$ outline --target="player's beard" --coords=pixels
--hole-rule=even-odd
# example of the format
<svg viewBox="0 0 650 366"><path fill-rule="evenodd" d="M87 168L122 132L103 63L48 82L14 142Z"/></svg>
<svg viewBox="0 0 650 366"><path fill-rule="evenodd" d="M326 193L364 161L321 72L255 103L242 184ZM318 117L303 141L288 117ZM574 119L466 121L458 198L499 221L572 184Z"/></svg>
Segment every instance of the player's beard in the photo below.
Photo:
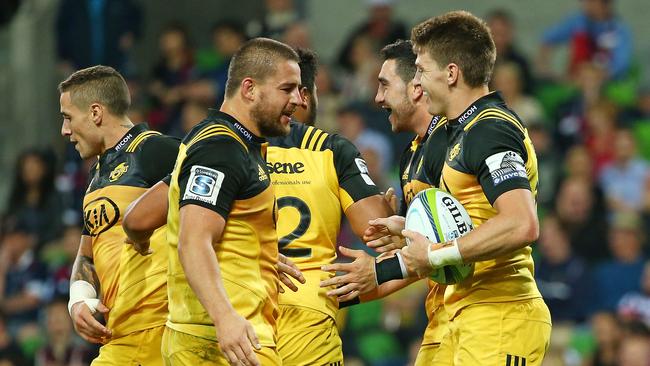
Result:
<svg viewBox="0 0 650 366"><path fill-rule="evenodd" d="M258 127L262 136L267 137L286 136L290 130L290 124L283 125L281 120L284 115L290 118L295 109L277 111L271 106L265 103L264 95L260 95L260 98L256 105L251 108L251 117L258 125Z"/></svg>
<svg viewBox="0 0 650 366"><path fill-rule="evenodd" d="M393 121L391 126L394 133L406 131L409 131L408 121L415 112L416 106L409 100L406 94L403 99L395 108L391 108L391 112Z"/></svg>

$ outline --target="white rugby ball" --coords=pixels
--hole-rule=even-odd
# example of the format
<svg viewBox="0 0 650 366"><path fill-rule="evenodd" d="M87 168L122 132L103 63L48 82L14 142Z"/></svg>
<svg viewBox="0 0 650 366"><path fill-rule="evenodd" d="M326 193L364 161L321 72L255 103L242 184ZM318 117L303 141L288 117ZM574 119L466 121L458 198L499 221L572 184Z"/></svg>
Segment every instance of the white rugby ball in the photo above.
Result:
<svg viewBox="0 0 650 366"><path fill-rule="evenodd" d="M473 229L471 218L465 209L456 198L447 192L434 188L430 188L420 192L415 196L407 210L405 228L419 233L425 236L434 243L441 243L461 237ZM450 265L435 269L429 276L433 281L443 284L455 284L472 275L474 268L473 262L472 264Z"/></svg>

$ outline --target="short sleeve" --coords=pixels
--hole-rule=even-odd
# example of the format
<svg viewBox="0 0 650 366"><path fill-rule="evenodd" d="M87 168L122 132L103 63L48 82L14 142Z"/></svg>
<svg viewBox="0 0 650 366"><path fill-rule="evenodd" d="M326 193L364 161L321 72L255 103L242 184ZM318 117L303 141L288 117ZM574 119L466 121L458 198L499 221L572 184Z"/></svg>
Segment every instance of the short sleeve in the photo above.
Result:
<svg viewBox="0 0 650 366"><path fill-rule="evenodd" d="M341 196L346 198L345 203L342 199L343 210L346 210L351 204L360 200L380 193L377 187L370 177L366 162L361 156L357 148L348 140L338 135L332 135L330 138L332 139L331 144L333 152L335 168L338 178Z"/></svg>
<svg viewBox="0 0 650 366"><path fill-rule="evenodd" d="M180 169L178 180L179 188L179 207L190 204L201 206L216 212L227 220L233 201L238 197L239 189L246 181L247 154L242 145L230 137L224 136L219 136L200 141L190 147Z"/></svg>
<svg viewBox="0 0 650 366"><path fill-rule="evenodd" d="M174 138L166 136L153 136L146 139L143 143L139 155L140 164L142 174L151 187L167 176L172 171L177 157L180 141Z"/></svg>
<svg viewBox="0 0 650 366"><path fill-rule="evenodd" d="M476 175L479 182L489 202L493 204L500 195L511 190L522 188L531 190L526 169L527 154L523 139L523 133L509 121L491 120L482 121L470 129L465 137L463 152L465 161L472 174Z"/></svg>

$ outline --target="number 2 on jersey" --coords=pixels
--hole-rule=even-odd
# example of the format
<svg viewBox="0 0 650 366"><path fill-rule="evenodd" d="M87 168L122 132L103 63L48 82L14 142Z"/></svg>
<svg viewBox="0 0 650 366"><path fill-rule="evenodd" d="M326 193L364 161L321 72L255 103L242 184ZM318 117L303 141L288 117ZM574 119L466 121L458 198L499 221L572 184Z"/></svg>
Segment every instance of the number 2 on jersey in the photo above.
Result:
<svg viewBox="0 0 650 366"><path fill-rule="evenodd" d="M299 238L307 232L311 222L311 212L307 204L302 200L296 197L289 196L285 197L282 197L277 200L278 211L286 207L292 207L296 209L300 216L299 222L296 228L288 234L278 240L280 253L288 257L310 257L312 252L311 248L286 248L290 243Z"/></svg>

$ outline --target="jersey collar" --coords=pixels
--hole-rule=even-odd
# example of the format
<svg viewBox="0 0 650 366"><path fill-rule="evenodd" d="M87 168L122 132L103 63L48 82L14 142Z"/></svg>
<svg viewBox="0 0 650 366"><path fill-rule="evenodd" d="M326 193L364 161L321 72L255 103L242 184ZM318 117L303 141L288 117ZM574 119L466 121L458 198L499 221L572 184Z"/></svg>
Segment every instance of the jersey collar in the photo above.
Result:
<svg viewBox="0 0 650 366"><path fill-rule="evenodd" d="M141 133L145 131L149 130L147 123L139 123L134 126L121 138L117 144L107 151L108 152L113 151L118 152L128 147L135 137Z"/></svg>
<svg viewBox="0 0 650 366"><path fill-rule="evenodd" d="M228 114L218 110L214 109L209 109L208 118L211 119L216 119L223 120L227 122L231 125L233 130L245 141L248 143L261 144L265 143L266 139L255 135L248 129L236 119L232 116Z"/></svg>
<svg viewBox="0 0 650 366"><path fill-rule="evenodd" d="M455 119L450 119L448 123L451 125L464 125L471 121L478 113L481 110L485 108L490 105L494 105L505 104L500 92L494 91L480 98L474 102L467 108Z"/></svg>

